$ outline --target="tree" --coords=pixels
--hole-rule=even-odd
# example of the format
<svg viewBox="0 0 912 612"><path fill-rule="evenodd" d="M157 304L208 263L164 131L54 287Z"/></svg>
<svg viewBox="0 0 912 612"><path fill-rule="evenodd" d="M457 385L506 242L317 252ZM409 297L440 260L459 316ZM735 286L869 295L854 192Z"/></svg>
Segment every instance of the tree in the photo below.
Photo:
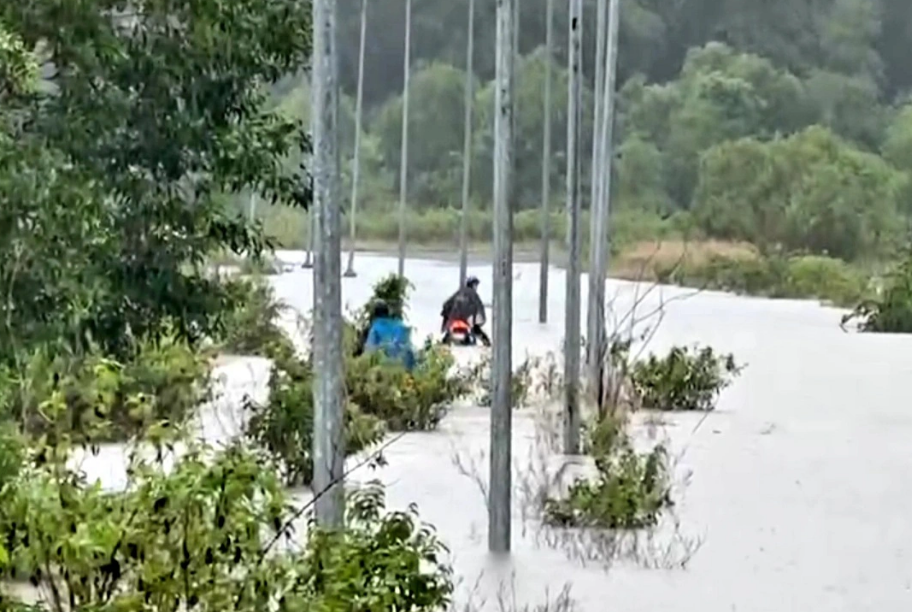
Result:
<svg viewBox="0 0 912 612"><path fill-rule="evenodd" d="M826 70L814 70L806 81L808 96L817 112L816 122L828 127L841 136L861 144L870 150L876 150L882 141L887 115L879 100L879 91L875 82L866 76L850 76Z"/></svg>
<svg viewBox="0 0 912 612"><path fill-rule="evenodd" d="M445 63L436 62L417 69L410 83L410 133L408 169L409 194L416 206L455 205L461 182L462 168L460 162L462 157L465 72ZM382 157L387 170L395 170L397 175L394 186L398 190L402 126L402 96L396 96L383 105L371 127L372 133L379 137L382 148Z"/></svg>
<svg viewBox="0 0 912 612"><path fill-rule="evenodd" d="M897 201L908 179L875 155L858 150L825 128L813 127L789 137L765 143L752 138L721 144L708 151L701 160L699 187L695 199L694 213L709 233L718 237L747 240L763 245L779 244L790 250L808 250L852 260L863 255L887 252L895 243L899 226Z"/></svg>
<svg viewBox="0 0 912 612"><path fill-rule="evenodd" d="M303 0L258 0L230 6L216 0L193 2L138 0L127 11L115 0L96 0L60 8L58 0L43 0L27 3L5 3L0 9L0 21L30 49L36 49L47 76L43 89L13 100L22 116L11 137L0 143L0 197L5 203L0 221L0 275L11 299L2 305L6 331L2 338L3 355L11 355L18 341L65 336L70 344L90 335L112 350L125 350L124 338L156 330L167 320L175 320L182 335L194 341L216 325L213 315L224 306L225 293L199 270L205 256L218 247L257 253L264 246L261 234L241 217L225 215L216 195L254 188L273 201L307 205L309 189L304 171L289 172L278 162L304 141L301 123L267 111L263 86L305 65L309 50L309 13Z"/></svg>
<svg viewBox="0 0 912 612"><path fill-rule="evenodd" d="M679 207L688 207L697 181L697 165L700 154L711 146L729 140L752 135L767 139L779 131L788 133L808 123L810 118L801 81L787 72L776 68L767 60L753 55L738 53L724 44L713 43L689 51L679 80L667 85L646 85L643 80L636 80L626 85L623 91L624 133L639 133L653 142L665 157L667 191Z"/></svg>
<svg viewBox="0 0 912 612"><path fill-rule="evenodd" d="M542 100L548 58L543 47L521 59L517 69L516 103L518 107L516 133L516 196L519 209L536 208L540 203L544 110ZM477 104L476 150L473 188L478 197L484 201L491 201L493 185L493 131L495 83L491 81L478 93ZM552 68L553 87L552 92L552 143L553 149L552 186L562 185L561 181L565 175L566 161L568 73L565 66L555 64ZM584 85L582 94L583 114L580 144L585 164L592 146L594 97L591 90ZM584 171L584 184L581 190L586 203L590 191L588 185L589 173Z"/></svg>

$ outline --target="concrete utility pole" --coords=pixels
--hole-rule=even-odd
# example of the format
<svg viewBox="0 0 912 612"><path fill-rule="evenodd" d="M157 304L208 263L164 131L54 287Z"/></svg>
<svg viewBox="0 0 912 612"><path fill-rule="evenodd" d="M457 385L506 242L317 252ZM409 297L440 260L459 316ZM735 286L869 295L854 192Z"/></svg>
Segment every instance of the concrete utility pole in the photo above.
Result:
<svg viewBox="0 0 912 612"><path fill-rule="evenodd" d="M581 274L580 223L581 204L580 199L580 166L581 90L581 78L582 0L570 0L569 45L568 127L567 138L567 207L568 219L567 246L569 261L566 279L565 342L565 361L564 376L565 384L564 453L570 455L580 454L580 430L581 426L579 404L580 354L580 278Z"/></svg>
<svg viewBox="0 0 912 612"><path fill-rule="evenodd" d="M306 214L307 235L306 244L306 251L305 260L301 267L307 269L314 267L313 266L313 259L314 237L316 230L316 216L313 210L309 210ZM313 135L314 131L312 128L311 132Z"/></svg>
<svg viewBox="0 0 912 612"><path fill-rule="evenodd" d="M408 143L409 109L410 60L411 48L411 18L412 0L406 0L406 28L405 37L403 99L401 143L400 172L399 232L399 249L398 272L400 277L404 276L406 249L406 210L408 167Z"/></svg>
<svg viewBox="0 0 912 612"><path fill-rule="evenodd" d="M596 225L597 237L599 245L595 265L590 274L595 284L591 286L590 291L594 290L595 295L590 298L590 309L596 310L593 323L590 358L590 378L598 403L600 415L604 415L607 407L602 404L603 396L601 385L605 366L611 366L606 361L608 352L605 317L605 282L607 275L609 250L609 221L611 197L613 154L613 132L615 116L615 92L617 69L619 18L619 0L610 0L608 12L608 29L602 98L603 102L602 119L599 131L601 165L598 214Z"/></svg>
<svg viewBox="0 0 912 612"><path fill-rule="evenodd" d="M252 191L249 199L248 220L251 224L254 222L256 217L257 197L256 192Z"/></svg>
<svg viewBox="0 0 912 612"><path fill-rule="evenodd" d="M493 397L491 413L490 484L488 543L490 552L505 553L511 549L511 530L512 380L512 210L514 183L514 137L513 71L515 63L513 44L513 32L516 0L496 0L496 75L494 134L494 220L493 359L492 363Z"/></svg>
<svg viewBox="0 0 912 612"><path fill-rule="evenodd" d="M356 110L355 141L354 147L352 183L350 210L350 249L345 277L355 277L354 260L356 237L356 221L360 168L361 131L363 110L363 88L367 11L367 0L361 0L360 29L360 38Z"/></svg>
<svg viewBox="0 0 912 612"><path fill-rule="evenodd" d="M552 139L551 135L552 119L552 80L554 0L546 0L546 76L544 96L544 130L542 154L541 235L539 312L539 323L546 323L548 316L548 302L550 230L550 199Z"/></svg>
<svg viewBox="0 0 912 612"><path fill-rule="evenodd" d="M474 36L475 0L469 0L468 18L465 96L464 101L464 136L462 190L462 205L460 235L460 287L464 287L467 277L469 205L470 199L472 147L474 91Z"/></svg>
<svg viewBox="0 0 912 612"><path fill-rule="evenodd" d="M602 255L604 247L602 236L604 232L603 201L601 189L604 183L605 164L603 160L603 144L601 138L603 118L603 102L605 71L605 57L607 0L597 0L597 18L594 95L594 114L590 179L591 186L590 205L589 272L589 284L587 318L587 370L590 393L597 398L600 367L601 346L598 321L604 318L604 279L598 275L600 261L604 259ZM602 290L598 289L601 280Z"/></svg>
<svg viewBox="0 0 912 612"><path fill-rule="evenodd" d="M316 496L315 511L317 522L323 526L337 527L342 525L344 504L343 494L344 442L342 434L343 408L343 371L341 295L341 218L339 202L339 166L337 129L338 109L338 74L336 34L336 0L313 0L313 64L312 101L314 156L314 211L318 230L315 234L314 291L315 326L314 330L315 384L313 389L315 410L313 446L314 464L313 490Z"/></svg>

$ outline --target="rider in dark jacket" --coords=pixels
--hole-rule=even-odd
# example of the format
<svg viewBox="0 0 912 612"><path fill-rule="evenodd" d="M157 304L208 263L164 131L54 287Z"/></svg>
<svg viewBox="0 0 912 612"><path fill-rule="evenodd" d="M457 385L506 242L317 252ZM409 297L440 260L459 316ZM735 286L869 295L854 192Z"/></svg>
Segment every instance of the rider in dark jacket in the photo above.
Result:
<svg viewBox="0 0 912 612"><path fill-rule="evenodd" d="M465 285L444 302L441 313L443 330L445 333L449 322L456 320L461 320L470 324L474 335L486 346L490 346L491 342L489 338L482 328L486 320L484 304L477 292L477 288L480 282L477 277L471 276L467 280Z"/></svg>

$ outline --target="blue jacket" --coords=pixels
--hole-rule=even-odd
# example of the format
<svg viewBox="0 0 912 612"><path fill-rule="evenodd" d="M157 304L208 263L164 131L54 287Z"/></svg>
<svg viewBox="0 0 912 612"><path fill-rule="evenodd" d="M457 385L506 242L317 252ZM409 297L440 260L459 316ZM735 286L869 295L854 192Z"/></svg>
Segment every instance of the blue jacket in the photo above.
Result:
<svg viewBox="0 0 912 612"><path fill-rule="evenodd" d="M365 345L365 352L381 349L390 358L400 360L409 371L415 366L415 356L411 341L411 331L402 320L393 318L378 318L371 324Z"/></svg>

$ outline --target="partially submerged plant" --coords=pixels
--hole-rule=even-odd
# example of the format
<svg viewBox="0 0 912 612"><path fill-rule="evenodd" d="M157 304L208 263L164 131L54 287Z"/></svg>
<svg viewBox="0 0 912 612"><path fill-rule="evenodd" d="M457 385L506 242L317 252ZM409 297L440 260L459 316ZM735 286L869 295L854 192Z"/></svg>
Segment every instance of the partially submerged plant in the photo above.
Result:
<svg viewBox="0 0 912 612"><path fill-rule="evenodd" d="M733 354L717 355L711 347L693 348L673 347L665 357L650 356L645 360L634 363L630 370L630 380L644 408L672 411L705 411L714 409L716 399L723 389L730 385L733 378L740 374L744 366L736 364Z"/></svg>
<svg viewBox="0 0 912 612"><path fill-rule="evenodd" d="M513 409L525 406L530 398L533 384L533 372L539 368L540 360L536 358L527 358L511 374L511 397ZM480 392L475 399L478 405L488 407L492 405L493 380L492 378L491 357L490 353L485 353L479 361L472 367L469 375Z"/></svg>
<svg viewBox="0 0 912 612"><path fill-rule="evenodd" d="M560 499L550 498L545 503L544 511L546 520L552 525L567 527L591 527L611 529L627 529L657 526L662 511L673 506L666 450L661 444L646 453L637 453L620 420L608 418L594 424L590 431L588 449L594 460L597 474L594 479L577 478L570 487L566 496Z"/></svg>
<svg viewBox="0 0 912 612"><path fill-rule="evenodd" d="M443 347L428 344L416 354L417 365L410 372L402 364L376 352L355 356L350 344L344 352L344 378L348 401L344 426L346 453L352 454L379 443L387 431L428 430L436 427L452 403L469 393L472 382L465 373L454 371L452 354ZM283 467L287 482L294 484L309 484L312 475L313 407L313 364L311 355L298 356L286 334L271 321L279 314L272 292L256 288L249 293L252 300L245 313L257 331L244 335L253 351L273 359L274 365L270 377L268 399L261 406L249 400L245 403L250 416L245 429L247 436L269 451L270 455ZM394 277L378 284L378 293L394 299L406 297L407 281ZM354 327L348 323L345 341L354 343Z"/></svg>
<svg viewBox="0 0 912 612"><path fill-rule="evenodd" d="M841 323L844 328L851 321L857 321L860 331L882 333L912 333L912 251L910 251L901 262L886 276L884 289L878 297L860 302L851 313L844 316Z"/></svg>

